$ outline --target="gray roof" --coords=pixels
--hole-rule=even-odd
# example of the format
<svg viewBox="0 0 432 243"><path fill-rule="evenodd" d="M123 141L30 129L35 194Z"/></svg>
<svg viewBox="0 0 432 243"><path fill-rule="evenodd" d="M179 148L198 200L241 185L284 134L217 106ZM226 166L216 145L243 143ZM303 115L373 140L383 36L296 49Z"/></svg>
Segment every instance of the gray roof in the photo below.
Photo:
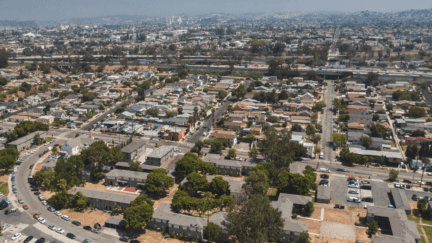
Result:
<svg viewBox="0 0 432 243"><path fill-rule="evenodd" d="M387 158L393 158L402 159L402 156L400 152L394 152L380 151L370 150L366 150L355 148L350 148L350 152L355 153L360 155L373 156L383 156Z"/></svg>
<svg viewBox="0 0 432 243"><path fill-rule="evenodd" d="M241 181L235 180L232 178L220 176L221 177L226 181L229 183L229 189L231 193L241 193L243 189L242 188L242 187L245 183L245 181ZM211 180L217 176L208 175L207 177L207 181L209 182L213 181Z"/></svg>
<svg viewBox="0 0 432 243"><path fill-rule="evenodd" d="M390 190L391 192L395 208L400 209L407 210L411 210L407 195L406 194L404 190L396 188L391 188Z"/></svg>
<svg viewBox="0 0 432 243"><path fill-rule="evenodd" d="M90 145L97 141L94 140L94 139L83 137L77 137L71 140L66 142L66 144L72 148L80 146L84 144Z"/></svg>
<svg viewBox="0 0 432 243"><path fill-rule="evenodd" d="M331 191L330 187L324 186L318 186L317 193L317 199L319 199L330 200L331 198Z"/></svg>
<svg viewBox="0 0 432 243"><path fill-rule="evenodd" d="M219 154L212 154L208 153L202 160L205 162L211 163L213 164L225 166L236 167L241 168L242 166L239 161L235 160L226 160L222 158Z"/></svg>
<svg viewBox="0 0 432 243"><path fill-rule="evenodd" d="M131 153L135 151L139 148L143 146L145 146L145 141L141 140L133 140L132 142L120 150L124 153Z"/></svg>
<svg viewBox="0 0 432 243"><path fill-rule="evenodd" d="M312 201L312 197L292 194L280 193L278 201L272 201L272 206L282 212L282 217L284 220L284 226L283 231L303 232L308 230L308 226L309 225L297 220L292 220L291 217L292 211L294 204L299 204L299 203L303 205L309 201Z"/></svg>
<svg viewBox="0 0 432 243"><path fill-rule="evenodd" d="M414 221L408 221L405 211L406 210L400 209L387 208L374 206L369 206L367 210L367 214L380 217L384 217L389 219L390 226L393 236L383 235L379 235L379 242L389 242L390 239L397 239L393 237L405 240L401 242L415 242L415 238L416 239L420 240L420 236L416 225ZM388 239L380 239L384 237ZM399 242L393 240L391 242Z"/></svg>
<svg viewBox="0 0 432 243"><path fill-rule="evenodd" d="M18 139L9 143L9 145L19 145L26 142L31 139L33 139L35 135L39 133L40 135L45 134L46 134L46 131L37 131L35 132L34 132Z"/></svg>
<svg viewBox="0 0 432 243"><path fill-rule="evenodd" d="M85 188L75 187L68 191L69 194L74 194L79 191L81 193L89 198L97 199L116 202L117 203L124 203L128 204L136 198L136 196L129 195L117 193L103 191L87 189Z"/></svg>
<svg viewBox="0 0 432 243"><path fill-rule="evenodd" d="M125 226L126 225L124 219L117 217L111 217L105 221L105 224L109 224L121 226Z"/></svg>
<svg viewBox="0 0 432 243"><path fill-rule="evenodd" d="M122 177L136 179L142 179L146 180L148 175L148 173L135 171L125 170L113 169L115 170L112 170L106 174L106 177Z"/></svg>
<svg viewBox="0 0 432 243"><path fill-rule="evenodd" d="M149 158L161 158L171 151L174 150L175 147L173 146L163 146L155 149L146 157Z"/></svg>

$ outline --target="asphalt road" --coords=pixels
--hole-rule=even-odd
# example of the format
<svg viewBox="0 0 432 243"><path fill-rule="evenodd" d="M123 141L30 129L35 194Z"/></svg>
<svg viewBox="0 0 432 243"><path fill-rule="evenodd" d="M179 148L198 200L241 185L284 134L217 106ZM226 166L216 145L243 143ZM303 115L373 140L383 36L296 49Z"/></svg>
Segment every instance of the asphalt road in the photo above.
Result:
<svg viewBox="0 0 432 243"><path fill-rule="evenodd" d="M193 144L203 137L202 134L205 132L207 132L207 128L212 127L213 121L213 117L211 116L204 121L201 125L187 141L188 142ZM221 117L230 105L231 105L235 102L230 101L231 96L215 111L214 116L214 122L217 122ZM246 90L247 89L250 83L250 81L245 81L244 85L245 85Z"/></svg>
<svg viewBox="0 0 432 243"><path fill-rule="evenodd" d="M322 142L321 151L324 152L324 156L325 160L329 161L333 161L334 157L334 153L331 146L330 147L331 136L333 128L333 113L331 110L332 105L335 94L334 87L334 82L329 80L328 83L326 91L324 95L324 100L326 104L326 106L324 109L324 114L322 120L323 131L322 134Z"/></svg>
<svg viewBox="0 0 432 243"><path fill-rule="evenodd" d="M330 185L331 189L331 198L333 203L336 204L340 204L347 205L347 197L346 193L348 188L347 185L346 178L344 177L339 176L335 175L331 175Z"/></svg>
<svg viewBox="0 0 432 243"><path fill-rule="evenodd" d="M27 211L28 215L27 217L31 218L35 222L32 218L33 213L41 213L43 218L47 221L46 225L52 224L56 227L64 229L65 233L72 233L76 235L78 240L82 241L86 238L91 240L94 242L113 242L113 237L102 233L98 234L92 233L83 229L82 226L80 227L71 224L71 221L66 221L55 215L47 210L47 207L42 205L37 196L33 194L30 190L29 184L27 181L29 176L31 172L30 167L32 165L39 159L39 155L44 151L45 146L31 156L26 159L20 166L16 175L16 179L15 183L18 190L17 197L23 199L24 201L29 207ZM59 138L56 142L62 142Z"/></svg>

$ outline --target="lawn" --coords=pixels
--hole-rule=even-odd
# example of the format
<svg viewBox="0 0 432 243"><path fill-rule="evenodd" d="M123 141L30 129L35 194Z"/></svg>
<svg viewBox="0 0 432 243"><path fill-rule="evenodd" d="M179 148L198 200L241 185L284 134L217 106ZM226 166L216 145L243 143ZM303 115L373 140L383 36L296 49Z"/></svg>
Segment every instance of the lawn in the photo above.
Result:
<svg viewBox="0 0 432 243"><path fill-rule="evenodd" d="M3 195L7 196L8 194L8 183L2 183L0 186L0 192L4 194Z"/></svg>
<svg viewBox="0 0 432 243"><path fill-rule="evenodd" d="M277 188L269 188L268 192L266 193L270 196L276 196L277 194L277 190L278 192Z"/></svg>
<svg viewBox="0 0 432 243"><path fill-rule="evenodd" d="M430 243L431 241L432 243L432 227L423 226L423 228Z"/></svg>
<svg viewBox="0 0 432 243"><path fill-rule="evenodd" d="M50 142L52 140L56 138L52 137L47 137L46 142Z"/></svg>
<svg viewBox="0 0 432 243"><path fill-rule="evenodd" d="M412 215L407 215L407 218L412 221L414 221L418 223L420 220L421 219L417 217L411 214Z"/></svg>
<svg viewBox="0 0 432 243"><path fill-rule="evenodd" d="M424 237L425 236L421 236L421 242L419 243L426 243L426 241Z"/></svg>

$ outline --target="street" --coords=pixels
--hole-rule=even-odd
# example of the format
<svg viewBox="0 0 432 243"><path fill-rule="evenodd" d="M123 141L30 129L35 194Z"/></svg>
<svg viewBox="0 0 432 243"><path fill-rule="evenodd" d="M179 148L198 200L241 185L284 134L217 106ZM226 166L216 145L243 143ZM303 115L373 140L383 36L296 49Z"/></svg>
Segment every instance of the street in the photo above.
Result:
<svg viewBox="0 0 432 243"><path fill-rule="evenodd" d="M324 96L324 102L326 103L326 107L324 109L324 113L322 116L322 126L323 128L321 142L321 151L324 152L324 159L328 161L332 162L335 157L334 158L334 153L331 146L330 147L331 136L333 128L332 126L333 124L333 113L331 109L333 105L333 101L335 94L333 81L328 80L327 83L327 87Z"/></svg>

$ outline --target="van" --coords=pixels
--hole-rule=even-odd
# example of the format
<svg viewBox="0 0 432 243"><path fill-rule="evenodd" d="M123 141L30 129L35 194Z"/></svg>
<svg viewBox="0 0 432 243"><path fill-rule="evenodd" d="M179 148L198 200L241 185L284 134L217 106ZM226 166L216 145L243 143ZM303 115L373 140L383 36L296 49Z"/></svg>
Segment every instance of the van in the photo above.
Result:
<svg viewBox="0 0 432 243"><path fill-rule="evenodd" d="M319 158L322 159L324 159L324 153L322 152L320 152Z"/></svg>
<svg viewBox="0 0 432 243"><path fill-rule="evenodd" d="M71 220L70 219L70 217L66 215L63 215L61 218L67 221Z"/></svg>

